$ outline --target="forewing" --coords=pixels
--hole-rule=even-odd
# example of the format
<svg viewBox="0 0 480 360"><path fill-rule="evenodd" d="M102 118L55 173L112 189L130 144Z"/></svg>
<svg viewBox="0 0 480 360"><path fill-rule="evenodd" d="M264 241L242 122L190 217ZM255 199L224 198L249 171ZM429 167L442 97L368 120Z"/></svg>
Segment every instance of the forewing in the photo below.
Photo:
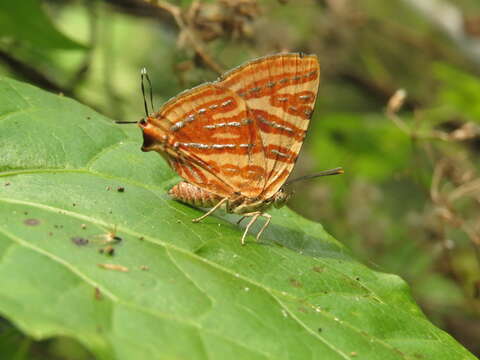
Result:
<svg viewBox="0 0 480 360"><path fill-rule="evenodd" d="M209 83L192 89L181 94L163 105L159 112L148 118L142 125L144 136L144 151L155 150L165 156L177 173L189 182L218 195L227 197L237 193L251 198L258 196L266 186L265 162L261 140L257 126L250 113L244 100L234 92L224 87Z"/></svg>
<svg viewBox="0 0 480 360"><path fill-rule="evenodd" d="M268 198L277 192L291 172L305 137L313 110L318 90L320 71L317 57L313 55L291 54L281 54L258 59L241 66L226 74L219 80L218 84L235 92L244 99L260 132L264 151L267 178L262 197Z"/></svg>

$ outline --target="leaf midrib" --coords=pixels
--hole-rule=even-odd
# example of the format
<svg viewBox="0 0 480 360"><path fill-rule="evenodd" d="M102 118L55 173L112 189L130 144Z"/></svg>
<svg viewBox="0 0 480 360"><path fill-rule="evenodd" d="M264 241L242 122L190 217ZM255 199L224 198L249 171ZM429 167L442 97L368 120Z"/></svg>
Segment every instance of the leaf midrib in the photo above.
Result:
<svg viewBox="0 0 480 360"><path fill-rule="evenodd" d="M291 294L277 290L256 282L239 274L235 273L224 267L174 245L131 230L123 227L117 227L117 230L133 237L142 237L147 241L158 246L162 246L169 250L173 250L183 255L185 255L197 261L200 261L214 268L246 282L263 290L277 302L277 296L290 299L292 301L298 301L303 300ZM88 221L99 226L107 227L110 225L91 217L66 210L49 206L42 204L25 201L0 198L0 201L10 203L26 205L39 208L48 211L56 213L60 211L65 215L80 219L84 221ZM345 321L342 321L337 324L350 328L360 336L377 343L390 350L395 351L394 347L380 339L362 331ZM330 320L334 320L335 316L329 314L322 311L317 314L325 317ZM303 328L309 328L299 318L291 317ZM137 307L122 300L116 300L133 308ZM321 338L326 346L335 349L325 339ZM55 255L48 256L50 253L45 251L44 255L54 259ZM35 251L37 247L32 247L26 246ZM80 279L88 278L84 274ZM313 304L308 304L311 308L315 308ZM193 322L195 328L201 328ZM155 314L155 312L147 311L147 313ZM185 320L185 324L190 324L190 322ZM320 259L314 258L317 261L321 262ZM103 292L103 287L98 286ZM312 336L312 331L307 332ZM97 284L93 280L91 284ZM341 273L344 277L349 277ZM178 318L180 323L182 318ZM39 252L43 254L44 250ZM403 358L407 359L403 354ZM143 311L143 308L138 308ZM339 353L340 357L343 354Z"/></svg>

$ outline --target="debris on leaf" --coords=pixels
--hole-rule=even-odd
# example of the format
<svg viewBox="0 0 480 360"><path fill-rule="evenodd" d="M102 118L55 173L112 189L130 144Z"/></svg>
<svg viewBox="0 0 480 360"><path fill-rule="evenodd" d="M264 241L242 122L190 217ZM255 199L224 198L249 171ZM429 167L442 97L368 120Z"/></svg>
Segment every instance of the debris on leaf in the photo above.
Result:
<svg viewBox="0 0 480 360"><path fill-rule="evenodd" d="M127 272L130 270L126 267L121 265L113 264L107 264L109 263L103 264L101 263L96 265L98 265L98 267L108 270L111 270L123 272Z"/></svg>
<svg viewBox="0 0 480 360"><path fill-rule="evenodd" d="M71 240L75 245L80 246L84 246L88 244L89 242L89 240L85 238L81 237L72 237Z"/></svg>
<svg viewBox="0 0 480 360"><path fill-rule="evenodd" d="M113 246L109 245L104 247L100 249L99 248L99 253L104 254L111 256L113 256L115 254L115 250Z"/></svg>
<svg viewBox="0 0 480 360"><path fill-rule="evenodd" d="M36 226L40 224L40 220L32 218L24 220L24 224L28 226Z"/></svg>
<svg viewBox="0 0 480 360"><path fill-rule="evenodd" d="M96 300L102 300L102 295L101 290L97 287L95 287L94 291L94 295Z"/></svg>

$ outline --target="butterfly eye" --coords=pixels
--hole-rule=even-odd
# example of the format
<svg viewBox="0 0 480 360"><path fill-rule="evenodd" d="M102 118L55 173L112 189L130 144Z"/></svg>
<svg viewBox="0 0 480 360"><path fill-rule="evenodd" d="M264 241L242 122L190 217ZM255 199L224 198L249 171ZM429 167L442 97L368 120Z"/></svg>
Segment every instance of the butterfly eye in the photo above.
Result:
<svg viewBox="0 0 480 360"><path fill-rule="evenodd" d="M153 146L159 142L157 138L155 136L151 131L148 131L148 128L144 128L143 133L143 143L141 149L141 150L145 152L147 151L151 151ZM141 124L140 126L145 127L143 126L146 126Z"/></svg>

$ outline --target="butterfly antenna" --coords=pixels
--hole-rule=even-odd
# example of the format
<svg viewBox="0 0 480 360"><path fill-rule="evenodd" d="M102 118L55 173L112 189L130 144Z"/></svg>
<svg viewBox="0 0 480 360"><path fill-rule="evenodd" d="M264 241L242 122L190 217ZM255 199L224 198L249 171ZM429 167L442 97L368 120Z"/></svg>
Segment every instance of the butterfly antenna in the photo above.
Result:
<svg viewBox="0 0 480 360"><path fill-rule="evenodd" d="M149 94L150 102L151 112L154 112L155 106L154 108L153 99L153 89L151 81L149 76L145 67L144 66L141 70L141 83L142 93L144 100L144 104L147 117L148 115L148 108L145 93L145 88L144 84L145 80L145 78L148 83L149 87Z"/></svg>
<svg viewBox="0 0 480 360"><path fill-rule="evenodd" d="M146 72L146 70L144 67L145 71L146 78L149 84L149 87L150 103L153 114L155 108L153 102L153 89L152 84L148 75Z"/></svg>
<svg viewBox="0 0 480 360"><path fill-rule="evenodd" d="M149 85L149 90L151 109L152 107L152 112L154 111L153 102L153 94L152 85L146 69L144 66L141 70L141 89L144 102L144 108L146 116L148 117L149 115L148 107L146 98L145 93L145 86L144 84L146 79ZM139 122L133 121L116 121L117 124L128 124L137 123Z"/></svg>
<svg viewBox="0 0 480 360"><path fill-rule="evenodd" d="M145 87L144 83L145 83L144 79L146 78L150 84L150 90L151 88L151 84L148 76L147 71L145 67L144 66L141 70L141 89L144 102L144 107L146 116L150 115L149 114L146 98L145 93Z"/></svg>
<svg viewBox="0 0 480 360"><path fill-rule="evenodd" d="M289 185L295 182L312 179L319 177L326 176L344 174L344 169L340 167L332 169L323 171L322 171L316 174L308 175L297 178L286 182L285 185Z"/></svg>

